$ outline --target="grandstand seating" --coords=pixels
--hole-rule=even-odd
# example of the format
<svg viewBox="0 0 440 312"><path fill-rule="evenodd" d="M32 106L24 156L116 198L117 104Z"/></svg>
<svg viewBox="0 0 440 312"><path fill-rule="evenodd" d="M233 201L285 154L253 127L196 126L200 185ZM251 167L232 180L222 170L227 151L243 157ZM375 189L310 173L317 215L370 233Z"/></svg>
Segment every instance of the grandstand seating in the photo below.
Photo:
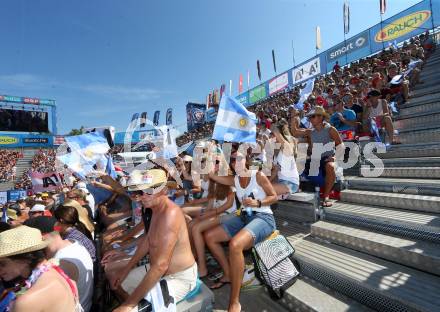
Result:
<svg viewBox="0 0 440 312"><path fill-rule="evenodd" d="M320 221L311 225L311 235L301 240L290 238L296 250L295 257L299 261L303 277L289 289L280 304L289 310L299 307L301 311L329 311L329 307L335 311L368 311L372 309L380 311L436 311L440 305L440 203L440 106L439 102L440 90L439 81L440 51L436 51L427 62L421 74L424 84L416 86L408 102L400 106L400 113L395 122L402 144L393 146L384 154L379 155L384 161L384 174L377 178L366 178L359 175L346 177L347 189L341 192L341 199L332 206L320 210ZM296 209L296 204L285 202L282 209ZM278 224L282 223L286 216L276 211ZM362 165L369 165L368 159L362 159Z"/></svg>

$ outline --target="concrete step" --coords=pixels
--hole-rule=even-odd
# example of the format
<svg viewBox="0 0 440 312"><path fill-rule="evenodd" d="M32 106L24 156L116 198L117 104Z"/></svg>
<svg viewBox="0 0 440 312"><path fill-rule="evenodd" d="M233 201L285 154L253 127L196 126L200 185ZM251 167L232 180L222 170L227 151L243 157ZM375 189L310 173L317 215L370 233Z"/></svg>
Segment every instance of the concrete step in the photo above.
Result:
<svg viewBox="0 0 440 312"><path fill-rule="evenodd" d="M407 116L413 114L429 112L435 112L439 110L440 110L440 101L431 101L433 102L428 102L421 104L413 104L411 103L405 104L399 107L399 112L398 116L402 118L402 117Z"/></svg>
<svg viewBox="0 0 440 312"><path fill-rule="evenodd" d="M440 181L435 179L430 180L424 179L402 179L378 177L379 178L355 177L345 177L348 189L353 189L371 191L386 192L402 194L408 194L429 195L434 196L440 194Z"/></svg>
<svg viewBox="0 0 440 312"><path fill-rule="evenodd" d="M372 310L351 299L336 292L326 286L306 277L300 277L285 293L283 298L278 302L290 311L303 312L332 312L336 311L340 312L349 311L372 311Z"/></svg>
<svg viewBox="0 0 440 312"><path fill-rule="evenodd" d="M399 129L399 133L398 136L400 143L405 144L417 143L426 142L440 142L440 124L436 125L431 126L436 128L423 127L407 128Z"/></svg>
<svg viewBox="0 0 440 312"><path fill-rule="evenodd" d="M404 157L408 158L423 157L440 156L440 142L432 142L428 143L424 143L404 144L390 146L386 153L381 154L377 154L380 158L384 159L391 158L400 158Z"/></svg>
<svg viewBox="0 0 440 312"><path fill-rule="evenodd" d="M375 167L376 172L374 174L370 172L374 168L369 165L365 165L361 167L361 176L371 177L392 178L415 178L436 179L440 179L440 167L384 167Z"/></svg>
<svg viewBox="0 0 440 312"><path fill-rule="evenodd" d="M378 311L418 311L431 312L437 310L440 305L440 278L434 275L429 274L368 255L332 244L325 243L316 239L308 238L295 244L295 257L300 264L302 274L315 280Z"/></svg>
<svg viewBox="0 0 440 312"><path fill-rule="evenodd" d="M413 102L421 103L438 99L438 93L430 93L426 94L411 98L410 101Z"/></svg>
<svg viewBox="0 0 440 312"><path fill-rule="evenodd" d="M275 217L288 221L303 223L308 223L316 221L316 216L315 211L318 204L315 198L315 194L313 193L301 192L290 195L287 200L280 200L277 204L277 208L274 212Z"/></svg>
<svg viewBox="0 0 440 312"><path fill-rule="evenodd" d="M341 193L341 202L361 204L402 209L414 211L434 213L440 213L440 197L436 196L391 193L366 191L360 190L343 190Z"/></svg>
<svg viewBox="0 0 440 312"><path fill-rule="evenodd" d="M426 81L430 82L431 81L436 81L438 78L438 72L435 72L439 65L440 67L440 62L437 63L432 65L423 69L420 75L420 79L425 82Z"/></svg>
<svg viewBox="0 0 440 312"><path fill-rule="evenodd" d="M435 109L437 110L431 111L408 114L401 116L396 116L394 123L395 129L401 129L429 125L434 125L439 123L440 117L440 109Z"/></svg>
<svg viewBox="0 0 440 312"><path fill-rule="evenodd" d="M352 249L387 260L433 274L440 275L440 245L438 244L406 238L402 238L355 227L341 224L323 221L320 221L312 225L311 230L312 237L317 237L335 244Z"/></svg>
<svg viewBox="0 0 440 312"><path fill-rule="evenodd" d="M340 202L335 202L332 207L325 208L324 213L324 219L328 221L332 221L336 222L374 230L404 237L440 243L440 216L436 214L381 207L370 205L355 204Z"/></svg>
<svg viewBox="0 0 440 312"><path fill-rule="evenodd" d="M410 98L413 99L418 98L425 95L436 94L440 93L440 87L438 83L438 80L435 81L437 82L436 84L433 80L432 84L430 81L420 85L424 85L424 88L419 89L414 91L410 93ZM440 74L439 76L439 81L440 79Z"/></svg>
<svg viewBox="0 0 440 312"><path fill-rule="evenodd" d="M384 165L384 167L388 168L391 167L440 167L440 157L423 157L419 158L403 158L383 159L382 161Z"/></svg>
<svg viewBox="0 0 440 312"><path fill-rule="evenodd" d="M176 312L192 312L196 311L207 312L213 311L215 298L213 293L206 285L202 283L200 291L196 296L190 299L179 302L176 306Z"/></svg>

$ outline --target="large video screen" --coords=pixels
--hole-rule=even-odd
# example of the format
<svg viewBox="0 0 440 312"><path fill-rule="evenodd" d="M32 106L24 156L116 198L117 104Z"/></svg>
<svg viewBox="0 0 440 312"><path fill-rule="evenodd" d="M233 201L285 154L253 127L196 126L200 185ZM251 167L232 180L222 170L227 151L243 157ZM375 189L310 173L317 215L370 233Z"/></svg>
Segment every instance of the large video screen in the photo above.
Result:
<svg viewBox="0 0 440 312"><path fill-rule="evenodd" d="M49 133L48 112L42 112L30 111L18 110L6 109L0 108L0 131L27 132L36 132Z"/></svg>

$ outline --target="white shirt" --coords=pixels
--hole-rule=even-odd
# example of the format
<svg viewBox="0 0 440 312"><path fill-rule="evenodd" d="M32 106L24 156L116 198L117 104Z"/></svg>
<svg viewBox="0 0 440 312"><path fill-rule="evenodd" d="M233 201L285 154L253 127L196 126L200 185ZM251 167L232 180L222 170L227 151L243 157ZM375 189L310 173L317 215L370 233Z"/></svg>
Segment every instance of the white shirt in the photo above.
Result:
<svg viewBox="0 0 440 312"><path fill-rule="evenodd" d="M257 180L256 175L258 171L254 170L251 173L251 178L249 183L247 187L243 189L240 185L238 174L234 177L236 193L238 198L241 203L244 198L250 197L250 194L253 193L255 199L261 201L265 199L267 195L262 187L258 184ZM261 206L260 208L256 207L252 207L253 211L271 214L273 214L270 206Z"/></svg>
<svg viewBox="0 0 440 312"><path fill-rule="evenodd" d="M93 262L86 248L81 245L77 242L75 242L70 245L63 248L56 253L54 257L55 259L64 260L69 262L75 265L78 271L78 279L76 283L79 295L79 299L81 304L85 312L88 312L90 309L92 304L93 290L94 281L93 276Z"/></svg>

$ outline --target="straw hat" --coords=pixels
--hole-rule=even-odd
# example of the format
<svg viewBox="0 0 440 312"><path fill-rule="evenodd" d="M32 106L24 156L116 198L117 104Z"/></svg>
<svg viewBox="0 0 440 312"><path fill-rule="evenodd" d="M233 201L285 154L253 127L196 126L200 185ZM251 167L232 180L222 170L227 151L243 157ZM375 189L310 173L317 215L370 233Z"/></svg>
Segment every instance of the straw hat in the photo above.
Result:
<svg viewBox="0 0 440 312"><path fill-rule="evenodd" d="M323 118L328 118L328 115L324 108L321 106L315 106L307 115L307 117L309 117L313 115L319 115L325 117Z"/></svg>
<svg viewBox="0 0 440 312"><path fill-rule="evenodd" d="M82 206L75 200L67 199L63 204L63 206L69 206L74 208L78 211L79 221L84 224L87 229L92 233L94 232L94 226L90 219L88 215L87 209Z"/></svg>
<svg viewBox="0 0 440 312"><path fill-rule="evenodd" d="M0 257L7 257L39 250L43 249L47 247L47 242L44 242L40 231L36 229L25 226L19 226L19 227L9 230L0 233Z"/></svg>
<svg viewBox="0 0 440 312"><path fill-rule="evenodd" d="M130 191L142 190L163 185L167 183L167 176L165 171L161 169L151 169L149 170L133 170L127 183L128 189Z"/></svg>

